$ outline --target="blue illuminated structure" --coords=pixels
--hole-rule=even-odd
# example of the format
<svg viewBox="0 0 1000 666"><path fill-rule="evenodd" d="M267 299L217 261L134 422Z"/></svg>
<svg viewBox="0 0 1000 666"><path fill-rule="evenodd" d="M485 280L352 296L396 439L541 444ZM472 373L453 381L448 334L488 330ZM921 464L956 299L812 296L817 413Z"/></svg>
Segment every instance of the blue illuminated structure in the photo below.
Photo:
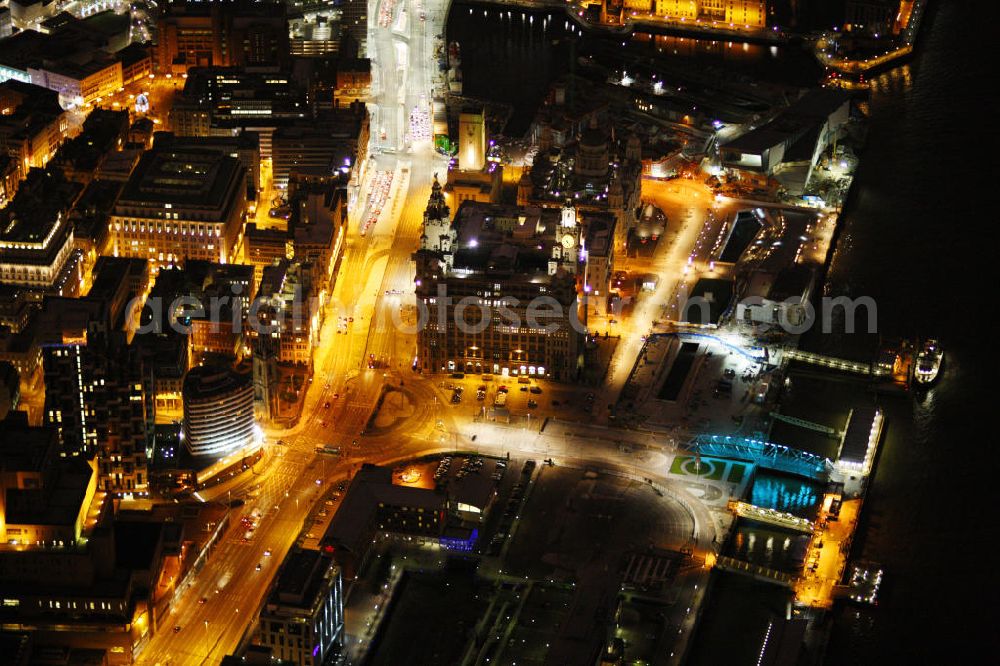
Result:
<svg viewBox="0 0 1000 666"><path fill-rule="evenodd" d="M748 461L764 469L769 469L797 475L823 482L827 481L833 468L832 462L828 459L793 448L760 440L737 436L713 435L699 435L681 447L699 455L734 459Z"/></svg>

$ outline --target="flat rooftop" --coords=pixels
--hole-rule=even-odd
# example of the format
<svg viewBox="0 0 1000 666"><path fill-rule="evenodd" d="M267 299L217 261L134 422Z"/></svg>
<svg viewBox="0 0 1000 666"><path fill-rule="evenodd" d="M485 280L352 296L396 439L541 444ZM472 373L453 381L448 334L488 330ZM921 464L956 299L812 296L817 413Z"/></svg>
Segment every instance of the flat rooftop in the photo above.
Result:
<svg viewBox="0 0 1000 666"><path fill-rule="evenodd" d="M118 200L118 206L157 208L162 210L166 204L220 211L227 208L233 193L232 183L245 171L237 159L222 155L217 151L206 149L187 148L175 150L155 148L143 155L129 179Z"/></svg>
<svg viewBox="0 0 1000 666"><path fill-rule="evenodd" d="M360 552L364 549L363 540L367 538L379 504L420 508L432 511L444 510L446 503L446 495L428 489L396 485L392 483L393 473L391 468L365 464L353 478L343 498L341 506L332 519L322 540L326 544L342 547L354 553Z"/></svg>
<svg viewBox="0 0 1000 666"><path fill-rule="evenodd" d="M332 556L317 550L293 548L288 554L282 564L280 573L268 601L268 605L299 608L307 610L313 607L327 571L333 563Z"/></svg>

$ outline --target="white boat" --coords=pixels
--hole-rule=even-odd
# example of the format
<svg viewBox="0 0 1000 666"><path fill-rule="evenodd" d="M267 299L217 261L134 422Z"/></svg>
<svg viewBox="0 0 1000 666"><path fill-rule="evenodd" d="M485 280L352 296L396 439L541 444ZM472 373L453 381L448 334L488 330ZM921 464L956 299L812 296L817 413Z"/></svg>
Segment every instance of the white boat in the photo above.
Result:
<svg viewBox="0 0 1000 666"><path fill-rule="evenodd" d="M934 382L938 377L944 358L944 353L939 344L936 340L930 339L925 342L917 356L914 372L914 378L918 385L928 385Z"/></svg>

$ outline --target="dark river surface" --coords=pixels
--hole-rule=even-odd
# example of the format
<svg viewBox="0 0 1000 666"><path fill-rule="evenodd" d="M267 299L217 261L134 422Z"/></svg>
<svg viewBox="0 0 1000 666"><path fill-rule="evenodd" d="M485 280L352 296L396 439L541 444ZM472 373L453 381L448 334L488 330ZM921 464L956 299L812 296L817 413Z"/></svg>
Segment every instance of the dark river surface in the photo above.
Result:
<svg viewBox="0 0 1000 666"><path fill-rule="evenodd" d="M931 1L913 60L880 76L866 107L870 129L826 286L829 292L873 297L878 307L878 327L881 337L939 337L947 351L942 379L924 398L880 397L888 425L853 555L880 562L887 572L880 604L875 608L838 607L826 664L994 663L998 546L988 546L1000 504L997 427L997 360L989 309L997 276L996 213L987 202L997 186L997 58L987 52L996 43L987 2ZM726 68L767 80L812 86L821 75L812 59L799 48L696 42L690 39L638 37L634 39L573 35L562 14L500 17L497 11L453 5L447 37L461 43L465 93L510 104L514 111L506 134L523 133L553 78L567 71L580 55L620 56L621 64L654 51L693 66ZM807 347L848 356L876 346L873 337L829 334L807 337ZM796 390L844 395L845 403L875 400L861 385L843 384L833 388L805 381Z"/></svg>

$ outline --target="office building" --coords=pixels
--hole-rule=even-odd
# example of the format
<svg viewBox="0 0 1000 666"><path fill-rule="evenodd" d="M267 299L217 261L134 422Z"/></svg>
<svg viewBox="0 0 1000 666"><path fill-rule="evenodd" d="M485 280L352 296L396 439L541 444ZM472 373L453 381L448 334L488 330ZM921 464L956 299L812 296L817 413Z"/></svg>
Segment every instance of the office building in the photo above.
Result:
<svg viewBox="0 0 1000 666"><path fill-rule="evenodd" d="M605 108L570 104L564 90L557 91L554 104L544 106L535 121L533 133L538 139L541 148L530 169L523 173L518 185L517 203L522 206L562 207L567 199L571 199L578 211L614 213L616 222L613 240L619 253L623 252L629 231L635 227L641 199L642 147L639 137L630 132L624 139L614 130L614 120Z"/></svg>
<svg viewBox="0 0 1000 666"><path fill-rule="evenodd" d="M158 22L156 65L161 74L181 74L193 67L270 66L285 64L289 56L285 3L240 1L222 4L178 1L167 4Z"/></svg>
<svg viewBox="0 0 1000 666"><path fill-rule="evenodd" d="M37 294L51 294L74 295L79 289L81 281L79 254L75 249L72 225L69 220L69 213L83 188L77 183L67 181L58 170L31 169L12 202L0 211L0 283L25 288Z"/></svg>
<svg viewBox="0 0 1000 666"><path fill-rule="evenodd" d="M313 550L306 550L295 547L288 553L259 617L259 638L261 645L270 649L273 657L282 663L300 666L318 666L329 663L338 654L343 642L343 596L341 572L330 553Z"/></svg>
<svg viewBox="0 0 1000 666"><path fill-rule="evenodd" d="M586 254L575 210L567 205L559 210L464 202L452 221L439 184L435 181L425 214L421 248L415 254L418 306L427 310L427 322L418 332L418 363L425 372L468 372L536 376L565 381L574 381L582 367L582 331L577 296L578 280L585 272ZM547 316L539 317L540 299L544 299Z"/></svg>
<svg viewBox="0 0 1000 666"><path fill-rule="evenodd" d="M290 46L291 56L313 58L338 53L345 38L350 39L349 33L345 30L340 20L339 12L331 8L327 13L310 13L299 15L289 19Z"/></svg>
<svg viewBox="0 0 1000 666"><path fill-rule="evenodd" d="M0 85L0 149L12 158L16 166L16 178L23 181L30 169L44 167L55 154L66 135L69 125L68 117L59 104L57 93L37 85L10 80ZM13 189L8 196L13 197Z"/></svg>
<svg viewBox="0 0 1000 666"><path fill-rule="evenodd" d="M183 443L193 457L220 458L256 444L258 440L254 415L253 385L249 375L237 372L226 366L214 366L209 365L192 368L185 377L183 389L183 402L184 416Z"/></svg>
<svg viewBox="0 0 1000 666"><path fill-rule="evenodd" d="M182 135L165 132L155 132L154 145L162 148L171 147L175 149L196 149L213 150L225 155L238 159L246 171L248 197L255 197L260 185L260 172L261 166L259 137L254 131L241 131L236 135L222 135L200 136Z"/></svg>
<svg viewBox="0 0 1000 666"><path fill-rule="evenodd" d="M52 166L59 168L68 179L85 185L91 182L101 170L106 160L114 153L122 149L127 139L130 126L129 112L124 110L118 111L102 109L95 109L87 115L82 132L75 137L64 142L52 159Z"/></svg>
<svg viewBox="0 0 1000 666"><path fill-rule="evenodd" d="M352 574L363 567L378 534L400 534L436 543L445 529L448 510L448 498L446 494L429 489L393 484L393 469L365 463L352 479L339 509L335 514L321 540L322 549L333 552L344 569Z"/></svg>
<svg viewBox="0 0 1000 666"><path fill-rule="evenodd" d="M199 260L187 260L182 268L174 267L161 269L158 274L144 313L143 333L160 334L175 330L189 338L184 344L185 349L190 349L193 364L211 356L228 357L236 360L243 356L244 330L252 292L253 267L240 264L222 264Z"/></svg>
<svg viewBox="0 0 1000 666"><path fill-rule="evenodd" d="M319 326L319 313L315 311L316 305L310 297L313 287L313 267L302 263L282 260L263 269L261 282L254 303L257 312L251 314L251 327L256 330L255 355L272 358L279 363L311 367L313 346L318 342Z"/></svg>
<svg viewBox="0 0 1000 666"><path fill-rule="evenodd" d="M88 299L101 301L106 305L112 328L127 331L133 330L138 323L138 316L150 286L148 264L144 259L101 256L96 260L92 273L91 287L87 295Z"/></svg>
<svg viewBox="0 0 1000 666"><path fill-rule="evenodd" d="M7 548L74 548L87 533L86 517L96 493L97 476L91 462L59 459L56 429L29 426L25 412L12 412L0 424L0 459L4 463L0 472L0 551Z"/></svg>
<svg viewBox="0 0 1000 666"><path fill-rule="evenodd" d="M356 102L345 108L324 112L311 122L298 122L282 126L275 130L272 139L272 174L275 188L286 189L290 181L299 176L324 180L345 178L356 188L362 177L367 163L369 132L369 118L364 104Z"/></svg>
<svg viewBox="0 0 1000 666"><path fill-rule="evenodd" d="M146 258L156 267L166 264L176 264L188 258L227 263L233 259L240 240L247 199L246 170L237 158L221 155L217 150L154 148L142 157L118 198L109 224L114 255Z"/></svg>
<svg viewBox="0 0 1000 666"><path fill-rule="evenodd" d="M232 135L241 131L256 132L259 136L261 159L271 158L271 135L278 126L303 121L311 115L306 91L296 83L286 71L273 68L210 67L192 69L189 73L182 93L176 97L170 113L170 125L177 136L191 136Z"/></svg>

